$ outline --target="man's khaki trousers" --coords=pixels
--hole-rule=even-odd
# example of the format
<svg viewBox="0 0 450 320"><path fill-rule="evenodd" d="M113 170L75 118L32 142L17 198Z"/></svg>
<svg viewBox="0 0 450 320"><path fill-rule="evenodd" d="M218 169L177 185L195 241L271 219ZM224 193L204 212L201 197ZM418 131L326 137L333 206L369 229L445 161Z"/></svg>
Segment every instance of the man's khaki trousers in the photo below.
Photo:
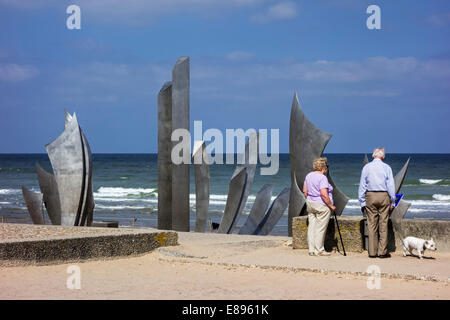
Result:
<svg viewBox="0 0 450 320"><path fill-rule="evenodd" d="M308 229L308 242L309 252L317 255L321 252L325 251L324 246L324 242L327 228L331 213L330 207L308 200L307 199L306 205L307 203L308 220L309 224Z"/></svg>
<svg viewBox="0 0 450 320"><path fill-rule="evenodd" d="M387 192L374 192L366 191L366 205L369 245L368 252L369 256L383 255L387 254L388 232L388 224L390 204L390 198Z"/></svg>

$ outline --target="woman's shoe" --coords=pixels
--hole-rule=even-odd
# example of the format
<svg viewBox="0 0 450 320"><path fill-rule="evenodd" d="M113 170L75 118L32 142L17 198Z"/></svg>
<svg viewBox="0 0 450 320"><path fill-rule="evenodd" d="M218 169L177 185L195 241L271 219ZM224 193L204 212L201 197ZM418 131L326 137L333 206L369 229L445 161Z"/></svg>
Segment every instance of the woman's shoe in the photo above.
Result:
<svg viewBox="0 0 450 320"><path fill-rule="evenodd" d="M330 253L325 251L322 251L317 254L319 256L330 256L331 254Z"/></svg>

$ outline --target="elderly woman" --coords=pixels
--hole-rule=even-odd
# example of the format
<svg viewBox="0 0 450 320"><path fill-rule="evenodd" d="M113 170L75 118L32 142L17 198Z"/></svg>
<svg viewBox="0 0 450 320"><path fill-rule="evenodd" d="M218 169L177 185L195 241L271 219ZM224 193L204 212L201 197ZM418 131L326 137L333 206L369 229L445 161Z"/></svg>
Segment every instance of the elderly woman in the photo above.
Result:
<svg viewBox="0 0 450 320"><path fill-rule="evenodd" d="M313 172L310 172L306 177L304 183L303 190L306 200L309 224L308 229L308 237L309 255L324 256L331 255L324 250L324 241L327 228L330 217L332 211L336 210L336 208L333 204L332 191L333 189L325 175L328 169L327 158L316 158L313 163Z"/></svg>

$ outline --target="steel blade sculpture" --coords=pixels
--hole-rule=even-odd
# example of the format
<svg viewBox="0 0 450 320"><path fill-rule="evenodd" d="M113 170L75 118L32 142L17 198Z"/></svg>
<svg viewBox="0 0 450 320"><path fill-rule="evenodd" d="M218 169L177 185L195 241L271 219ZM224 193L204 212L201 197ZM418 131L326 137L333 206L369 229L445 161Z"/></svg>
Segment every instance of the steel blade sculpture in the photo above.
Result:
<svg viewBox="0 0 450 320"><path fill-rule="evenodd" d="M412 204L408 202L401 199L397 205L391 213L391 218L394 223L395 227L399 220L403 219L407 212L407 211L411 205ZM395 186L395 191L397 195L399 193L408 169L410 161L409 157L407 161L400 171L396 174L394 178Z"/></svg>
<svg viewBox="0 0 450 320"><path fill-rule="evenodd" d="M76 114L65 128L63 133L54 141L46 145L46 149L52 165L59 192L61 208L61 224L71 226L78 225L80 217L81 211L82 192L84 188L84 169L83 148L80 129L77 121Z"/></svg>
<svg viewBox="0 0 450 320"><path fill-rule="evenodd" d="M226 224L223 228L219 227L219 232L232 233L242 214L243 210L246 205L249 193L253 182L257 164L259 138L259 134L253 131L249 136L249 138L246 144L243 159L244 164L241 166L237 166L234 174L241 169L245 167L246 178L243 184L243 192L239 198L238 206L236 210L230 208L234 208L234 204L225 208L224 214L222 221ZM235 194L241 191L242 185L232 185L236 190L232 189L230 184L229 194L227 200L227 205L230 194ZM231 225L227 224L231 221Z"/></svg>
<svg viewBox="0 0 450 320"><path fill-rule="evenodd" d="M61 225L61 213L60 202L59 198L58 187L54 176L46 171L38 164L36 164L36 168L40 189L43 194L43 200L50 220L53 225Z"/></svg>
<svg viewBox="0 0 450 320"><path fill-rule="evenodd" d="M303 187L304 180L307 174L313 170L312 166L314 159L321 157L326 146L332 135L323 131L318 128L308 120L302 110L296 93L295 92L292 105L290 123L289 148L290 155L291 177L291 187L288 216L288 235L292 237L292 220L295 216L304 215L306 201L301 191ZM344 195L336 186L328 172L328 178L330 183L333 187L333 197L335 206L337 207L336 214L340 216L349 198Z"/></svg>
<svg viewBox="0 0 450 320"><path fill-rule="evenodd" d="M172 72L172 130L181 129L189 130L190 119L189 115L190 111L190 93L190 66L189 57L180 57L176 63ZM172 229L178 231L184 231L188 232L190 229L190 209L189 205L190 187L190 166L186 163L172 164L172 198L177 200L172 202ZM190 149L187 157L190 158ZM175 140L172 145L173 146L176 144Z"/></svg>
<svg viewBox="0 0 450 320"><path fill-rule="evenodd" d="M239 229L239 234L253 234L253 233L261 222L269 206L273 192L273 185L269 184L265 184L257 194L254 203L247 219L243 226Z"/></svg>
<svg viewBox="0 0 450 320"><path fill-rule="evenodd" d="M262 220L253 232L252 235L268 235L276 225L283 214L287 207L289 202L290 188L284 188L274 201Z"/></svg>
<svg viewBox="0 0 450 320"><path fill-rule="evenodd" d="M166 82L161 89L158 95L158 155L157 159L158 175L158 229L168 230L172 230L172 174L171 151L172 115L172 82Z"/></svg>
<svg viewBox="0 0 450 320"><path fill-rule="evenodd" d="M210 182L210 177L209 166L206 161L207 154L205 148L205 141L195 141L194 146L193 152L194 166L195 182L196 196L196 217L195 232L205 232L207 217L208 217L209 199L210 192L209 188Z"/></svg>
<svg viewBox="0 0 450 320"><path fill-rule="evenodd" d="M235 170L230 181L228 195L223 216L220 224L218 229L218 233L231 233L236 217L237 217L237 213L243 199L247 180L246 166L238 166Z"/></svg>
<svg viewBox="0 0 450 320"><path fill-rule="evenodd" d="M363 167L368 163L369 163L368 157L367 154L364 154Z"/></svg>
<svg viewBox="0 0 450 320"><path fill-rule="evenodd" d="M42 193L35 192L31 191L24 186L22 186L22 193L25 200L28 211L32 220L33 224L44 224L43 205L43 197Z"/></svg>
<svg viewBox="0 0 450 320"><path fill-rule="evenodd" d="M88 186L82 191L82 197L81 220L79 225L90 225L93 220L93 212L95 204L93 199L92 176L92 156L89 144L80 126L80 130L82 141L83 149L84 169L85 173L84 178L84 186ZM69 125L73 118L67 110L64 110L65 114L65 128Z"/></svg>
<svg viewBox="0 0 450 320"><path fill-rule="evenodd" d="M92 181L92 156L89 144L85 136L78 123L75 113L71 115L65 110L65 127L63 133L56 139L45 146L48 153L54 174L49 173L36 164L38 179L43 198L51 223L55 225L80 226L91 225L93 218L94 204Z"/></svg>
<svg viewBox="0 0 450 320"><path fill-rule="evenodd" d="M407 161L400 171L396 174L394 178L395 186L395 193L398 194L403 183L409 166L410 160L410 156Z"/></svg>
<svg viewBox="0 0 450 320"><path fill-rule="evenodd" d="M158 228L167 230L186 231L190 231L190 208L189 204L190 188L190 165L187 163L176 164L172 162L171 155L172 147L176 145L178 141L171 141L172 133L178 129L186 129L189 133L190 93L190 62L189 57L181 57L177 61L172 71L172 82L166 82L161 89L158 95ZM189 154L184 154L185 150L183 150L182 158L191 158L189 149Z"/></svg>

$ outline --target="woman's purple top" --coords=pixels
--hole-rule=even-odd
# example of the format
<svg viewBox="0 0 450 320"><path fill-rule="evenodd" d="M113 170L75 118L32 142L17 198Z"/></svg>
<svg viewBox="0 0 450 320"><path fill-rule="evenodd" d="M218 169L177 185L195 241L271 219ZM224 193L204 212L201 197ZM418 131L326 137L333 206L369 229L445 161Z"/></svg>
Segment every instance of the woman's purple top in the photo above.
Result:
<svg viewBox="0 0 450 320"><path fill-rule="evenodd" d="M305 178L305 182L307 189L308 194L307 199L314 202L327 206L321 197L320 193L320 189L327 188L329 197L332 204L333 204L333 199L332 195L333 187L330 185L326 176L322 174L313 171L308 174Z"/></svg>

